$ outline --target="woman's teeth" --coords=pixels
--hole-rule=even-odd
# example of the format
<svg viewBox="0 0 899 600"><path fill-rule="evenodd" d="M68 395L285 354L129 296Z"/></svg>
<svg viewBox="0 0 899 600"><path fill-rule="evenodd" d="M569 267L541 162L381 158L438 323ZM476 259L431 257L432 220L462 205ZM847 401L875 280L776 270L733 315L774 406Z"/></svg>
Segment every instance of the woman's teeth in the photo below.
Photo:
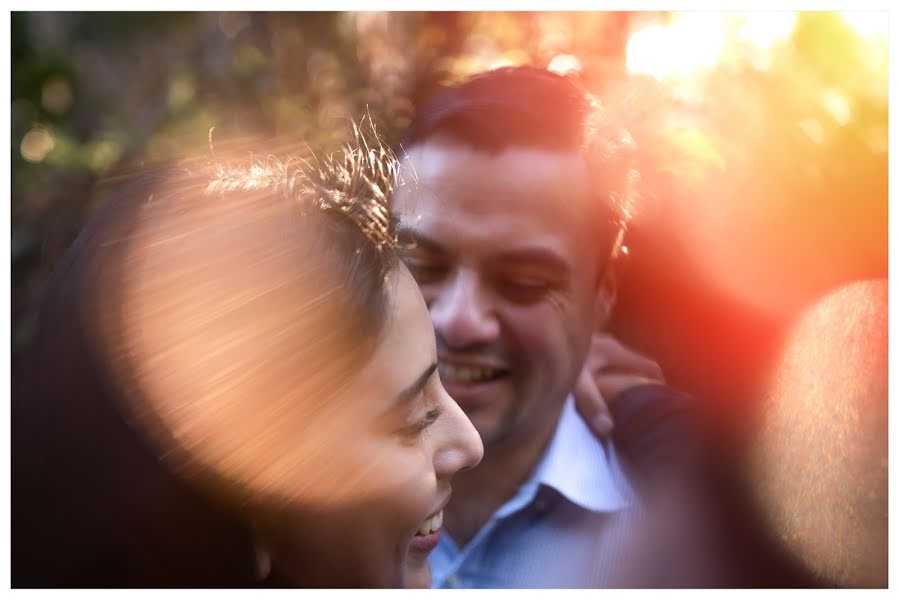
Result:
<svg viewBox="0 0 899 600"><path fill-rule="evenodd" d="M442 363L439 366L439 372L441 379L444 383L476 383L491 380L502 374L501 370L483 367L472 367L454 366Z"/></svg>
<svg viewBox="0 0 899 600"><path fill-rule="evenodd" d="M439 530L442 525L443 519L443 512L441 511L436 515L429 519L425 520L418 530L418 535L427 535L435 531Z"/></svg>

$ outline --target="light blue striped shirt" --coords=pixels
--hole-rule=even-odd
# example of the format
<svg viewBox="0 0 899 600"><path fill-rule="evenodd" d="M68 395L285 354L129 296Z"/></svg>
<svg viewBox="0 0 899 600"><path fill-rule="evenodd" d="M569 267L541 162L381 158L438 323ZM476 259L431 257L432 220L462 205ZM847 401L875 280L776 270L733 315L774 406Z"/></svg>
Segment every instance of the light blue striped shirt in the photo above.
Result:
<svg viewBox="0 0 899 600"><path fill-rule="evenodd" d="M444 531L431 557L432 585L438 588L586 588L618 586L619 565L630 528L632 508L637 506L636 496L623 471L610 441L599 442L575 410L573 398L568 396L553 437L532 475L511 499L502 505L465 548L459 549Z"/></svg>

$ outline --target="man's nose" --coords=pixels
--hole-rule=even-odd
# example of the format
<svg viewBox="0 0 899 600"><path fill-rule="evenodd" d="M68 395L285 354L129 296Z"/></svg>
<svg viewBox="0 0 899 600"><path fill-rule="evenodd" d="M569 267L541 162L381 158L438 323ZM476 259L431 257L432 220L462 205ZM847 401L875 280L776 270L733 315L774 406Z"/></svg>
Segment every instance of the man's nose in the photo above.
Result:
<svg viewBox="0 0 899 600"><path fill-rule="evenodd" d="M438 336L448 345L453 348L463 348L473 344L494 342L499 334L499 324L487 291L480 282L476 273L469 271L459 271L439 288L429 304L431 319Z"/></svg>

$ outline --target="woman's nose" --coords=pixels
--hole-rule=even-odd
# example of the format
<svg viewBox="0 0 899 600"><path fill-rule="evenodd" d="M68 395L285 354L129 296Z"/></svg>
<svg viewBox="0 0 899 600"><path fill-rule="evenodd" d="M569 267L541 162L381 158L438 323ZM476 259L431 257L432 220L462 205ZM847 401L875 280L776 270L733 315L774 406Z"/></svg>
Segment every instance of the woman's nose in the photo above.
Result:
<svg viewBox="0 0 899 600"><path fill-rule="evenodd" d="M462 470L473 468L480 462L483 456L483 445L480 435L471 422L456 402L443 390L445 406L443 425L440 432L441 438L435 456L435 470L438 477L447 478Z"/></svg>

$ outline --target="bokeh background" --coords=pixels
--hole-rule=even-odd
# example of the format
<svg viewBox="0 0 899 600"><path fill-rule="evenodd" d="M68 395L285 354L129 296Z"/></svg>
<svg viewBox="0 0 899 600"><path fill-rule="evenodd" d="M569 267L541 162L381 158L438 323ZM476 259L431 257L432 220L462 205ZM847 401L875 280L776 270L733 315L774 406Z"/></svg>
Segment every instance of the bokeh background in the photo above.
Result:
<svg viewBox="0 0 899 600"><path fill-rule="evenodd" d="M222 143L247 137L279 139L327 153L348 137L348 121L369 113L387 142L395 142L418 106L440 87L482 70L510 64L534 64L580 78L635 138L641 175L641 196L628 240L629 261L612 327L624 340L658 359L670 381L699 397L726 427L740 428L759 394L786 327L804 306L842 282L887 275L887 17L877 13L664 13L652 12L528 13L33 13L12 12L12 199L12 348L14 364L32 335L40 295L49 274L86 219L109 198L108 187L149 164L209 152L211 136Z"/></svg>

